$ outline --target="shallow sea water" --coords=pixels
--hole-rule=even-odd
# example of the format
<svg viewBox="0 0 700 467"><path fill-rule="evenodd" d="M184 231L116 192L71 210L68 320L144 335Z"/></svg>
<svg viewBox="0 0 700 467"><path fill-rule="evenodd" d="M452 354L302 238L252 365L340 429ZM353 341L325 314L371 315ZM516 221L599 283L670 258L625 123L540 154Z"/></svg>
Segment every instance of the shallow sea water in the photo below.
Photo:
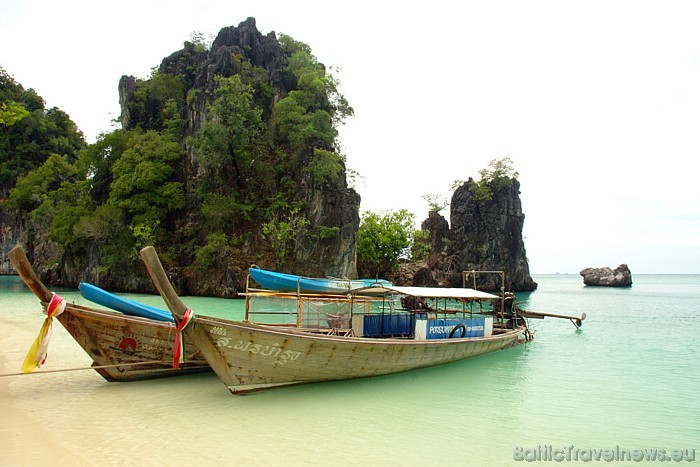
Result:
<svg viewBox="0 0 700 467"><path fill-rule="evenodd" d="M700 275L636 275L633 287L624 289L584 287L579 275L538 275L539 290L517 296L522 309L565 314L588 314L580 331L567 320L550 319L529 321L536 337L530 344L447 365L377 378L283 388L246 396L232 396L212 373L131 383L108 383L92 370L0 378L0 395L9 405L10 415L0 417L0 465L46 465L47 451L55 453L51 459L77 465L545 465L553 462L518 462L516 452L533 456L539 448L624 449L694 449L700 463L700 343L696 331L700 326ZM37 300L17 277L0 277L0 366L7 373L17 371L43 320ZM87 367L91 361L57 322L44 370ZM185 296L185 301L199 314L241 319L244 301ZM159 296L125 295L163 308ZM38 424L43 450L25 435ZM61 291L68 300L86 303L74 289ZM15 333L29 338L18 346ZM640 465L631 460L613 465Z"/></svg>

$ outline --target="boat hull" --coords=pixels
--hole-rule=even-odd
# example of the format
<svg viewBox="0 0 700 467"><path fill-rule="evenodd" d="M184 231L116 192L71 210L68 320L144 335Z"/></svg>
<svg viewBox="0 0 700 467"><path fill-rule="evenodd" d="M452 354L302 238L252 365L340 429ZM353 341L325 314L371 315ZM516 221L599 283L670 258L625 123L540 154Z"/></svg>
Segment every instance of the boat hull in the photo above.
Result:
<svg viewBox="0 0 700 467"><path fill-rule="evenodd" d="M448 363L484 354L515 345L525 329L516 329L489 337L473 338L428 340L396 339L375 339L321 335L300 331L246 323L198 317L195 325L203 328L229 368L216 373L231 375L224 382L232 393L239 394L279 386L370 377L406 371Z"/></svg>
<svg viewBox="0 0 700 467"><path fill-rule="evenodd" d="M92 367L107 380L112 382L131 381L211 371L210 367L199 355L193 344L185 342L186 361L177 369L173 368L173 344L176 330L173 324L140 318L132 318L112 312L93 309L69 303L65 310L57 319L93 361Z"/></svg>
<svg viewBox="0 0 700 467"><path fill-rule="evenodd" d="M65 310L56 316L57 319L93 361L92 368L109 381L130 381L180 375L211 370L192 342L185 341L185 355L190 358L177 369L173 368L173 352L176 329L173 323L127 316L115 312L83 306L72 303L66 303ZM15 269L27 286L38 298L46 313L47 306L53 295L40 280L31 266L21 246L15 246L8 255Z"/></svg>

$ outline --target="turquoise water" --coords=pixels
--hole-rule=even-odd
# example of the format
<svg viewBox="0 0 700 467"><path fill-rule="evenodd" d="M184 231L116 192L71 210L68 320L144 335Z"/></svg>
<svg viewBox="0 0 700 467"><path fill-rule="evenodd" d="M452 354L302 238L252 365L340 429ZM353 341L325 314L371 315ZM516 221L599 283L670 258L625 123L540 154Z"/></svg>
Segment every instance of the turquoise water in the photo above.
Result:
<svg viewBox="0 0 700 467"><path fill-rule="evenodd" d="M584 287L578 275L539 275L537 292L517 295L521 307L535 311L588 316L579 331L567 319L530 320L535 336L533 343L448 365L379 378L291 387L240 397L232 396L213 374L130 383L108 383L91 370L1 379L0 396L10 399L13 410L44 424L73 465L91 465L97 457L102 465L332 465L534 465L514 460L514 449L532 454L535 448L612 449L695 449L697 464L700 460L700 342L696 330L700 328L700 275L635 275L633 288L621 289ZM0 277L0 358L5 358L5 372L16 371L42 321L36 299L17 278ZM61 327L56 325L45 370L85 366L91 362ZM190 297L185 300L197 313L237 319L243 316L243 301ZM2 322L26 331L32 337L18 348L11 336L2 334ZM162 308L160 297L126 295ZM0 418L0 432L13 431L12 422ZM81 301L76 290L63 290L65 299ZM10 451L22 448L11 436ZM41 453L29 454L28 461L41 460ZM640 465L631 460L613 465Z"/></svg>

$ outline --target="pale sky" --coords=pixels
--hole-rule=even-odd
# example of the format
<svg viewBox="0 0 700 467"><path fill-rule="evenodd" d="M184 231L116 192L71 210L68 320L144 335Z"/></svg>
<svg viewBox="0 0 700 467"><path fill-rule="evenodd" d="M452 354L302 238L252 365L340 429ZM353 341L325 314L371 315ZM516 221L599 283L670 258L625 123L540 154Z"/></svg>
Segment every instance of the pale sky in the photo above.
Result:
<svg viewBox="0 0 700 467"><path fill-rule="evenodd" d="M428 215L423 195L435 193L450 197L450 183L477 175L493 159L510 156L520 176L525 242L531 273L577 273L585 267L617 266L624 261L634 273L700 273L700 34L700 1L564 1L351 1L132 1L0 1L0 65L26 88L34 88L48 103L67 112L90 141L113 128L112 120L119 116L118 81L123 74L144 78L196 31L215 36L219 30L254 16L261 33L282 32L310 45L319 62L338 68L333 72L356 114L341 128L340 141L349 166L364 178L355 185L362 198L361 210L383 211L407 208L420 222ZM441 213L449 219L449 208Z"/></svg>

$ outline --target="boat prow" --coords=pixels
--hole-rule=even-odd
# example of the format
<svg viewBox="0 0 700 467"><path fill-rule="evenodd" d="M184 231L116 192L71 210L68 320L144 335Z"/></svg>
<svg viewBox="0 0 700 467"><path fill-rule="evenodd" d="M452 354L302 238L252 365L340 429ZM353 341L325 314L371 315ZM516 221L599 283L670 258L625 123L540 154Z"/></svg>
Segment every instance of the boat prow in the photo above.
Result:
<svg viewBox="0 0 700 467"><path fill-rule="evenodd" d="M189 356L188 362L179 369L173 369L173 337L176 332L174 324L166 322L124 315L116 312L70 303L65 300L65 309L55 317L90 357L93 361L92 368L109 381L131 381L187 374L197 372L210 371L209 367L192 344L186 343L185 352ZM21 246L15 246L8 255L17 273L39 299L42 307L46 310L54 295L41 281L31 266Z"/></svg>

